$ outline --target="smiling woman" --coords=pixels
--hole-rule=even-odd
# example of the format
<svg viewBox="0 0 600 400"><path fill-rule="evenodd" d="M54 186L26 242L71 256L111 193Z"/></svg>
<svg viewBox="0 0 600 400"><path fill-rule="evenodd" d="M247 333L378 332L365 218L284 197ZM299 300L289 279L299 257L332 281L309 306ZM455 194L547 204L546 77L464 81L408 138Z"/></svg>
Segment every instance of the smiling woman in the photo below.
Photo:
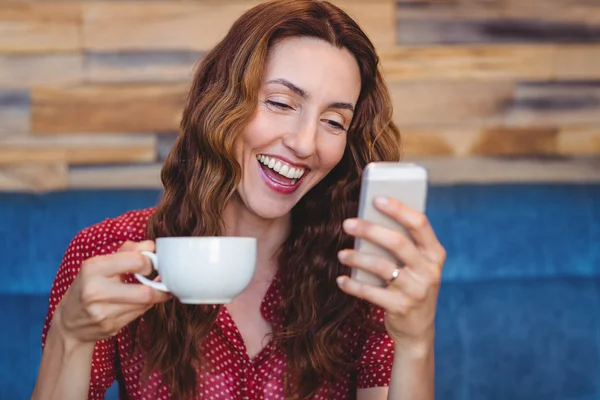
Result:
<svg viewBox="0 0 600 400"><path fill-rule="evenodd" d="M391 101L379 70L378 57L369 39L346 13L326 1L286 0L260 4L239 18L226 36L203 60L195 75L181 122L181 132L163 167L164 196L156 208L133 211L88 228L77 235L68 248L53 287L43 338L45 346L34 398L57 399L101 398L116 378L127 399L164 398L188 399L214 397L230 399L312 398L331 399L433 399L433 320L444 253L424 215L395 201L379 202L379 209L407 227L415 244L401 234L349 218L356 215L361 172L369 162L399 160L399 133L392 121ZM257 265L250 285L228 305L190 305L136 283L132 273L151 273L152 267L141 251L154 249L154 239L179 236L250 236L258 239ZM348 279L349 265L390 278L389 261L362 257L350 250L354 237L363 237L390 250L405 267L384 290Z"/></svg>

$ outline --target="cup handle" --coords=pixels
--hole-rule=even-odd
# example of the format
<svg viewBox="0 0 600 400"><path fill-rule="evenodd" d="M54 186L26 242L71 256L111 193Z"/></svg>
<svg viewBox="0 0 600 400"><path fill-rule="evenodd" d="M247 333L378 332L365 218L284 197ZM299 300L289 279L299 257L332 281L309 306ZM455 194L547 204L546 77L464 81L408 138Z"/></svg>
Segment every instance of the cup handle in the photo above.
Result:
<svg viewBox="0 0 600 400"><path fill-rule="evenodd" d="M156 290L157 290L169 293L170 292L164 283L151 280L142 275L138 273L134 273L135 276L139 282ZM156 254L149 251L141 251L141 255L142 254L148 257L151 261L153 268L158 271L158 260Z"/></svg>

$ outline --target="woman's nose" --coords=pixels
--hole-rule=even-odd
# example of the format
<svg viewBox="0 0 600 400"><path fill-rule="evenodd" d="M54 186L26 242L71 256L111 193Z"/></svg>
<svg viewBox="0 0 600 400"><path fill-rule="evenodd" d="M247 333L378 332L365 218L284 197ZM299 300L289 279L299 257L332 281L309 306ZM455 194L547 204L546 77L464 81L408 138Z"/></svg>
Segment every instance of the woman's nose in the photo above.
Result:
<svg viewBox="0 0 600 400"><path fill-rule="evenodd" d="M314 119L308 118L304 118L292 131L283 137L283 144L295 153L295 155L300 158L306 158L312 155L316 151L317 127L318 122Z"/></svg>

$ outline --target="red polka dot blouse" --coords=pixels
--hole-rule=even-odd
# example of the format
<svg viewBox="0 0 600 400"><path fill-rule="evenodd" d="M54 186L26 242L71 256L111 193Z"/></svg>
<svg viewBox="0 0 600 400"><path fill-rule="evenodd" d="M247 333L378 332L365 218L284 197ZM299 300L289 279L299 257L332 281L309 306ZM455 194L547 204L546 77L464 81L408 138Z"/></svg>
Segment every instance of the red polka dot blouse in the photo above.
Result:
<svg viewBox="0 0 600 400"><path fill-rule="evenodd" d="M253 359L248 356L244 342L225 305L221 310L215 325L207 338L208 355L213 365L211 371L199 373L199 399L282 399L285 365L285 355L269 342ZM43 329L42 340L43 345L57 305L78 273L83 261L91 257L115 252L125 240L144 241L145 226L154 209L146 209L130 212L87 228L78 233L69 245L52 286L49 302L49 308ZM94 353L88 399L104 399L105 391L117 380L120 387L121 397L133 400L150 399L169 399L169 389L162 384L159 374L154 374L142 384L141 377L141 355L132 358L133 341L129 325L113 337L97 342ZM392 339L385 333L363 330L345 333L350 346L356 350L357 357L354 370L333 384L319 389L315 399L341 400L355 397L357 388L389 386L394 351ZM277 323L273 309L281 295L274 279L261 304L261 312L266 321ZM383 324L383 311L379 310L376 316ZM136 283L134 276L126 276L127 282Z"/></svg>

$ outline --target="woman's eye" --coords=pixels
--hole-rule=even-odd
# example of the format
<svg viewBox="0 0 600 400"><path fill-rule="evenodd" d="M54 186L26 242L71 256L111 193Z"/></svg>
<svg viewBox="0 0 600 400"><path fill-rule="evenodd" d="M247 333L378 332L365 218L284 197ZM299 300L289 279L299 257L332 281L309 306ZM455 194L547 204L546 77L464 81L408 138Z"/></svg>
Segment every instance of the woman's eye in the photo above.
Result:
<svg viewBox="0 0 600 400"><path fill-rule="evenodd" d="M332 127L338 130L345 130L344 126L337 122L332 120L326 120Z"/></svg>
<svg viewBox="0 0 600 400"><path fill-rule="evenodd" d="M267 100L266 103L277 108L282 109L292 109L292 107L284 103L278 102L271 100Z"/></svg>

